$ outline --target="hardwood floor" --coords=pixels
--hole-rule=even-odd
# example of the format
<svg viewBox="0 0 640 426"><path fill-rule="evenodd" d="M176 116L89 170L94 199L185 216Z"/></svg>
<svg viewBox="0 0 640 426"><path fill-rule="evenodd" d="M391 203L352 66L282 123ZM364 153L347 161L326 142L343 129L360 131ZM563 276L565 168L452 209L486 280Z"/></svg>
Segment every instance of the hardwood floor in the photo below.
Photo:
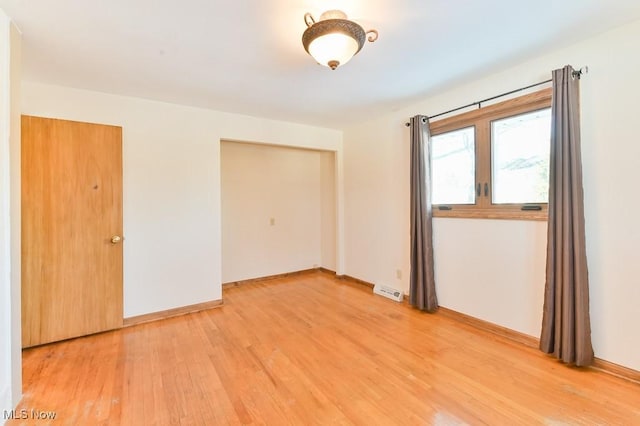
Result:
<svg viewBox="0 0 640 426"><path fill-rule="evenodd" d="M437 314L425 314L372 294L369 289L318 272L297 276L224 288L224 307L31 349L24 350L24 397L15 414L54 411L57 420L34 423L61 425L99 425L354 424L365 425L424 424L447 425L469 424L512 425L535 424L640 424L640 385L599 372L567 367L533 349ZM30 420L12 420L8 424L35 424Z"/></svg>

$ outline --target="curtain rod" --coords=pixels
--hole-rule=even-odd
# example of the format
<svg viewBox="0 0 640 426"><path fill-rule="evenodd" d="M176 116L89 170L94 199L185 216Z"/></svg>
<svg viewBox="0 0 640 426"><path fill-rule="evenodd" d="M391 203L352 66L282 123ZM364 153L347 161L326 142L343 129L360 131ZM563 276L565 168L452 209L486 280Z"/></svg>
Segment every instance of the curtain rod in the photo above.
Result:
<svg viewBox="0 0 640 426"><path fill-rule="evenodd" d="M543 81L497 95L459 107L427 117L427 119L431 119L467 108L477 105L481 109L481 104L493 100L538 86L552 82L552 78L547 80ZM588 67L586 66L572 72L573 77L579 79L581 75L588 73ZM406 122L405 124L408 128L410 126L410 122Z"/></svg>

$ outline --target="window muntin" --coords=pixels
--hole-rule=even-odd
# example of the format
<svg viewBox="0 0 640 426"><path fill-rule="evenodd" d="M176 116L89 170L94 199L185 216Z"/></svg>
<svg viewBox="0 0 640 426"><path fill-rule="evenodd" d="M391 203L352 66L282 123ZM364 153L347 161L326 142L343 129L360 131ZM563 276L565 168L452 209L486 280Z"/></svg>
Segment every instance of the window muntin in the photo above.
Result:
<svg viewBox="0 0 640 426"><path fill-rule="evenodd" d="M432 204L475 204L475 127L469 127L431 137L431 154Z"/></svg>

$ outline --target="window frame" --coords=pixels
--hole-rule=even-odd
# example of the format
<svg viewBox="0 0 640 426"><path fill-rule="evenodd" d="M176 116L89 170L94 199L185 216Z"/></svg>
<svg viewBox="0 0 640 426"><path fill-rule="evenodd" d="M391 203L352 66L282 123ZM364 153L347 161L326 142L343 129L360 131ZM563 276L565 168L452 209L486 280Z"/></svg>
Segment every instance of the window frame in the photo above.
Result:
<svg viewBox="0 0 640 426"><path fill-rule="evenodd" d="M455 204L433 205L433 217L468 218L501 219L539 220L547 220L548 214L548 203L504 204L492 204L492 155L491 126L493 121L499 120L551 107L552 88L547 88L475 110L430 122L430 133L434 136L469 127L474 127L475 133L475 187L476 191L475 204ZM539 206L541 210L521 210L525 206ZM480 183L481 196L477 196L477 190Z"/></svg>

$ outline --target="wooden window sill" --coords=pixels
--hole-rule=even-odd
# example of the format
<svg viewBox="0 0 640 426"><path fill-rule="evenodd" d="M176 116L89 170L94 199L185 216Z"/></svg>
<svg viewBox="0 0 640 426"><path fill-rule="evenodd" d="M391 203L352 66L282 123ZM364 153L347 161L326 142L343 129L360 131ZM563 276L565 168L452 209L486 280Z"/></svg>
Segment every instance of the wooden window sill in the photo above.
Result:
<svg viewBox="0 0 640 426"><path fill-rule="evenodd" d="M540 211L525 211L518 209L507 209L503 210L489 209L463 209L439 210L436 206L433 210L433 218L455 218L478 219L494 219L517 220L544 221L548 220L548 215L546 206Z"/></svg>

